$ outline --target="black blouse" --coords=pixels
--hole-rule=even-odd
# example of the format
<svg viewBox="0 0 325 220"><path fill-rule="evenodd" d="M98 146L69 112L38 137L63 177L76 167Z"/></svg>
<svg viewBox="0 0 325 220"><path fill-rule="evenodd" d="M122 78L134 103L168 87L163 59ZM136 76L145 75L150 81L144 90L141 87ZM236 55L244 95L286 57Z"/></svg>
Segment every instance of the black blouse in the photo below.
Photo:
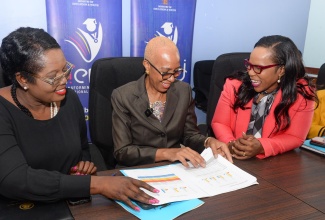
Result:
<svg viewBox="0 0 325 220"><path fill-rule="evenodd" d="M90 161L90 156L87 136L87 132L83 108L76 93L72 89L67 89L66 97L62 102L58 113L54 118L47 120L37 120L28 116L18 108L7 100L0 96L0 195L13 199L26 199L36 201L53 201L65 198L82 197L90 196L90 176L76 176L68 175L70 168L74 166L81 160Z"/></svg>

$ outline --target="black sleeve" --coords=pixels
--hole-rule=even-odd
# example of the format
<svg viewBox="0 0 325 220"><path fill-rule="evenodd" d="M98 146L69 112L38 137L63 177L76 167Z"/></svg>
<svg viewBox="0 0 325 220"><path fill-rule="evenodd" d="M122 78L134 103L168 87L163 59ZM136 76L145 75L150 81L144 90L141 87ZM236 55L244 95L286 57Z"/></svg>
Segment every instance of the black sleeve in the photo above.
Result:
<svg viewBox="0 0 325 220"><path fill-rule="evenodd" d="M14 117L13 113L8 110L0 102L0 195L13 199L24 199L36 201L55 201L63 198L78 197L85 197L90 195L90 176L76 176L66 175L56 171L51 171L31 168L27 163L25 158L20 148L19 147L15 136L15 132L10 120L10 117Z"/></svg>

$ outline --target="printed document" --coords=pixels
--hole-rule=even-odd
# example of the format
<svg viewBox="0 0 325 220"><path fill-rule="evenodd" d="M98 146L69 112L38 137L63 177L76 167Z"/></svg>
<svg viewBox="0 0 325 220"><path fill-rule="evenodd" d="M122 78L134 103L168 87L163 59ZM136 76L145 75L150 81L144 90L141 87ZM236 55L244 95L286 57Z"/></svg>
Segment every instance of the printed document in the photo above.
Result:
<svg viewBox="0 0 325 220"><path fill-rule="evenodd" d="M205 168L200 167L198 168L185 168L181 163L168 165L159 167L135 169L121 170L122 173L126 176L141 180L160 190L160 193L152 193L144 189L143 190L150 195L156 198L160 201L159 205L171 202L187 200L197 198L201 198L213 196L247 187L258 183L256 178L248 173L242 170L221 156L219 156L215 159L210 159Z"/></svg>

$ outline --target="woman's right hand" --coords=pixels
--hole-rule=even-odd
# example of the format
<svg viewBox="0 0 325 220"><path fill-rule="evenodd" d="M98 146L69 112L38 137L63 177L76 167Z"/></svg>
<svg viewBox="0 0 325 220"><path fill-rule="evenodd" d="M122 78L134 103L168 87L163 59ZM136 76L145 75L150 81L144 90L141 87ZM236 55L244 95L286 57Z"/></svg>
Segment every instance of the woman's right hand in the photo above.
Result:
<svg viewBox="0 0 325 220"><path fill-rule="evenodd" d="M140 211L140 208L135 205L131 202L131 199L139 201L143 203L150 204L156 204L160 201L152 197L147 194L142 190L140 188L146 189L154 193L158 193L159 191L145 182L128 177L120 176L91 176L91 183L90 194L101 194L111 199L122 201L136 211Z"/></svg>
<svg viewBox="0 0 325 220"><path fill-rule="evenodd" d="M183 147L181 148L161 148L157 150L156 155L156 162L161 161L167 160L172 162L176 161L180 161L186 168L190 167L187 161L188 160L195 167L204 167L206 166L206 162L202 156L200 154L188 147Z"/></svg>

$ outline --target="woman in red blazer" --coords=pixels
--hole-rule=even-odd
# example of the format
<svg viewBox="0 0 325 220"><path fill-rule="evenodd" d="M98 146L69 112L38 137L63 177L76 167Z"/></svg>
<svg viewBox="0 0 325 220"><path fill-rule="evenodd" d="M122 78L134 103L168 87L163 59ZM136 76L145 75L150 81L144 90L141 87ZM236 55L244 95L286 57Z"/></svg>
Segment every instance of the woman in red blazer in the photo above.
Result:
<svg viewBox="0 0 325 220"><path fill-rule="evenodd" d="M223 142L227 142L234 158L241 159L247 159L255 156L262 159L263 158L276 155L291 150L300 146L305 139L311 124L314 108L314 101L318 101L314 89L305 74L301 53L289 38L277 35L262 37L255 45L248 59L244 61L247 71L234 73L226 79L223 91L217 105L212 122L212 127L217 139Z"/></svg>

